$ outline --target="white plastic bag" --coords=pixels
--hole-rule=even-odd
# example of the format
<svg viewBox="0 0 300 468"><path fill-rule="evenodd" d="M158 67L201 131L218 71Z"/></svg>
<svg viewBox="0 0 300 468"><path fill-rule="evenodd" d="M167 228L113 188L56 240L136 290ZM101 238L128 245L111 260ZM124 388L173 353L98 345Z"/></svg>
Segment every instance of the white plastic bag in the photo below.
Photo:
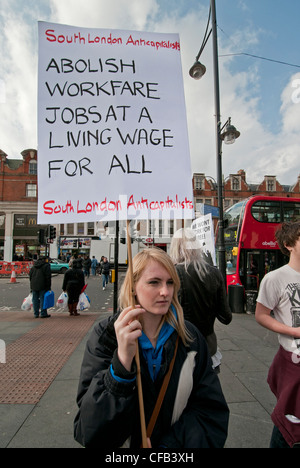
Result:
<svg viewBox="0 0 300 468"><path fill-rule="evenodd" d="M88 296L87 296L85 292L82 292L79 297L78 305L77 306L77 310L83 311L84 309L88 309L90 306L90 300Z"/></svg>
<svg viewBox="0 0 300 468"><path fill-rule="evenodd" d="M26 298L25 297L21 306L21 310L25 310L23 311L29 310L32 306L33 308L32 299L32 293L30 293Z"/></svg>
<svg viewBox="0 0 300 468"><path fill-rule="evenodd" d="M62 309L66 309L68 306L68 294L66 292L62 292L57 301L56 306Z"/></svg>

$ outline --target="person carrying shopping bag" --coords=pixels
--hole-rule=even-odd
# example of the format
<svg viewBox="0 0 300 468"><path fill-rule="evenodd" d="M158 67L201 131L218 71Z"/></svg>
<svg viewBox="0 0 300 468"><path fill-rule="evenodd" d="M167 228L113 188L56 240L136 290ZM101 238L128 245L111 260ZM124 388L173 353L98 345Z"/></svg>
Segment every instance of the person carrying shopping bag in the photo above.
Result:
<svg viewBox="0 0 300 468"><path fill-rule="evenodd" d="M81 292L85 284L84 275L82 269L81 262L75 259L72 263L72 268L66 271L64 278L62 287L63 291L67 292L68 296L68 307L70 316L76 316L81 315L77 311L77 306Z"/></svg>
<svg viewBox="0 0 300 468"><path fill-rule="evenodd" d="M42 319L51 317L47 310L43 308L44 300L44 296L46 292L51 290L51 270L49 262L47 257L40 257L34 264L29 273L30 286L32 293L32 300L34 312L34 317L38 319L40 315Z"/></svg>

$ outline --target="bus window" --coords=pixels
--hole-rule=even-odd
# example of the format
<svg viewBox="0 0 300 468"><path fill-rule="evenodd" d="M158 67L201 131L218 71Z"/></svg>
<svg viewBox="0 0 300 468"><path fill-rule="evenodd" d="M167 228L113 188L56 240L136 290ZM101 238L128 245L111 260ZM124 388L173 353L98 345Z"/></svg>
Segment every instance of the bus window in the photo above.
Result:
<svg viewBox="0 0 300 468"><path fill-rule="evenodd" d="M247 252L247 272L246 285L246 289L249 289L258 290L259 284L259 270L260 256L260 252L256 252L252 251L253 252Z"/></svg>
<svg viewBox="0 0 300 468"><path fill-rule="evenodd" d="M300 219L300 203L291 201L287 202L283 201L283 218L284 222L292 222L299 221Z"/></svg>
<svg viewBox="0 0 300 468"><path fill-rule="evenodd" d="M233 226L237 226L239 222L242 209L245 203L244 202L239 202L234 205L227 210L224 214L224 220L228 221L227 222L227 227Z"/></svg>
<svg viewBox="0 0 300 468"><path fill-rule="evenodd" d="M280 201L271 201L261 200L256 202L252 205L251 212L254 219L260 222L267 223L280 223L281 219L280 210Z"/></svg>

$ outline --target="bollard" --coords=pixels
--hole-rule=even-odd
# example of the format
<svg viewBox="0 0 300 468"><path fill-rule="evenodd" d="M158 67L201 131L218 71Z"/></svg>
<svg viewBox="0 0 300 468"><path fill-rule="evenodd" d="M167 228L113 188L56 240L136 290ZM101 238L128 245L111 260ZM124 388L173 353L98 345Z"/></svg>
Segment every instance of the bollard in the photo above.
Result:
<svg viewBox="0 0 300 468"><path fill-rule="evenodd" d="M111 271L111 283L114 283L115 281L115 271L113 268Z"/></svg>
<svg viewBox="0 0 300 468"><path fill-rule="evenodd" d="M244 313L244 287L241 285L238 284L234 285L229 285L228 288L228 296L229 304L230 308L233 313Z"/></svg>

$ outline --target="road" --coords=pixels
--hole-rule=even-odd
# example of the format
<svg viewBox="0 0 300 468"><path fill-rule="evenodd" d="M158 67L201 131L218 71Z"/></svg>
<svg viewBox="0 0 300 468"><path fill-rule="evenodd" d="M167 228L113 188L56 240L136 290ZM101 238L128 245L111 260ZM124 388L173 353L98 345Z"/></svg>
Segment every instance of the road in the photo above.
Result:
<svg viewBox="0 0 300 468"><path fill-rule="evenodd" d="M0 278L0 311L14 310L13 311L21 310L21 304L30 291L29 278L16 277L16 283L10 283L10 277L6 278ZM87 281L88 285L86 291L87 294L91 300L91 311L100 311L105 308L108 308L106 303L110 294L113 292L114 286L113 284L108 284L106 292L102 290L102 283L100 275L93 277L92 275ZM62 291L63 275L61 274L56 274L52 276L52 289L55 294L55 302ZM110 299L110 305L112 302Z"/></svg>

